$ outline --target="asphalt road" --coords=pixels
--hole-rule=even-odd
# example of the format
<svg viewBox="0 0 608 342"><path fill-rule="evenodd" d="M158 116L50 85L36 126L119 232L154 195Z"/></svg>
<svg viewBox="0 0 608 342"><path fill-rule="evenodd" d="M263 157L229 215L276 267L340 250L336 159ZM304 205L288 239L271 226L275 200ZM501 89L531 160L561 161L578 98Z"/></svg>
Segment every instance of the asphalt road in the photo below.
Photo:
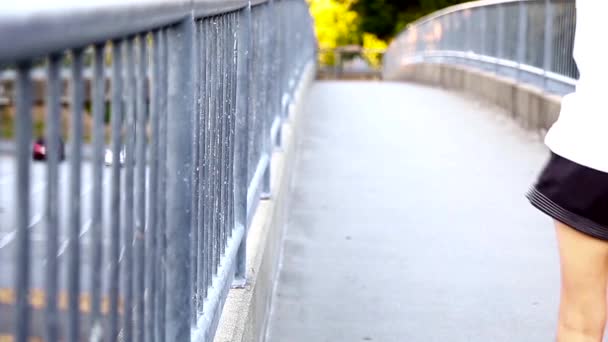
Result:
<svg viewBox="0 0 608 342"><path fill-rule="evenodd" d="M15 203L16 179L16 171L14 157L9 153L0 154L0 341L3 334L9 334L14 323L14 276L17 271L15 217L17 210ZM32 162L30 198L31 208L29 229L31 238L31 295L30 302L34 310L31 336L42 336L43 321L41 312L44 307L45 288L46 244L47 235L44 218L46 184L46 162ZM91 163L85 160L82 165L81 200L81 228L80 232L81 267L80 272L82 320L82 330L87 331L87 313L90 305L89 298L91 272L104 272L108 271L107 250L109 244L111 180L111 167L103 167L103 221L102 242L104 257L102 270L91 269L91 251L90 246L94 242L91 237L91 228L93 185L92 181L93 171ZM59 263L59 295L60 317L64 318L67 299L66 285L68 267L67 262L69 201L69 163L65 161L60 164L59 191L60 222L59 227L59 249L55 257Z"/></svg>

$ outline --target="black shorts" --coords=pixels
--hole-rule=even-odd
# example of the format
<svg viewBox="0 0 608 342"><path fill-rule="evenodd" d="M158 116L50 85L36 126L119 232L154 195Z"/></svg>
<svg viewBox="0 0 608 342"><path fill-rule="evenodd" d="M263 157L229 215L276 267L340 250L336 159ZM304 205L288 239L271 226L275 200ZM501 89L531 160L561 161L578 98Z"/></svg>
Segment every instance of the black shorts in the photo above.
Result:
<svg viewBox="0 0 608 342"><path fill-rule="evenodd" d="M552 153L548 163L542 172L536 184L526 196L534 206L553 218L579 231L596 238L608 241L608 173L603 172L583 166Z"/></svg>

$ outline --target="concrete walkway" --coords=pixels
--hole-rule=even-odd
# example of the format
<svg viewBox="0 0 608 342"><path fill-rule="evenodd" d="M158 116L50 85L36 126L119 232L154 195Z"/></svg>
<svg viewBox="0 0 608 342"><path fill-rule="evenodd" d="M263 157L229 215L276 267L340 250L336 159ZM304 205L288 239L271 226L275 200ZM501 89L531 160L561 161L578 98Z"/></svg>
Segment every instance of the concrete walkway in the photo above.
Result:
<svg viewBox="0 0 608 342"><path fill-rule="evenodd" d="M552 340L558 299L559 274L555 240L550 220L530 207L524 196L548 155L540 141L513 125L505 113L459 94L409 84L325 82L316 84L309 95L304 114L298 162L293 189L280 278L275 295L268 337L269 342L337 342L374 341L391 342L476 341L535 342Z"/></svg>

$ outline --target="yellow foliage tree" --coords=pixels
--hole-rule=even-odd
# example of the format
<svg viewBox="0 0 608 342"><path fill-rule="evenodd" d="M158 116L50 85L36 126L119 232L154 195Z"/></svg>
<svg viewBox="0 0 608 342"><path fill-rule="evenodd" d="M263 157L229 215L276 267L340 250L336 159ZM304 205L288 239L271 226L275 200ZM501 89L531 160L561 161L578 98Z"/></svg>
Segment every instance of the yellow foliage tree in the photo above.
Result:
<svg viewBox="0 0 608 342"><path fill-rule="evenodd" d="M388 46L387 42L379 38L375 35L370 33L364 33L362 37L363 43L363 47L366 51L364 52L364 56L370 65L377 68L381 65L382 61L382 53Z"/></svg>
<svg viewBox="0 0 608 342"><path fill-rule="evenodd" d="M351 10L352 0L308 0L311 13L315 21L315 30L320 50L328 49L332 49L338 46L358 43L358 15L355 11ZM320 63L333 65L334 57L332 53L323 53L320 57Z"/></svg>
<svg viewBox="0 0 608 342"><path fill-rule="evenodd" d="M378 51L384 50L388 46L387 42L379 38L375 34L369 33L361 33L359 29L360 23L360 19L357 12L352 9L353 4L358 0L307 0L309 4L311 13L315 22L315 30L319 46L322 52L319 57L321 63L327 65L333 65L335 60L333 52L330 51L336 47L353 44L362 45L365 50L371 50L362 55L372 67L379 67L381 63L381 55Z"/></svg>

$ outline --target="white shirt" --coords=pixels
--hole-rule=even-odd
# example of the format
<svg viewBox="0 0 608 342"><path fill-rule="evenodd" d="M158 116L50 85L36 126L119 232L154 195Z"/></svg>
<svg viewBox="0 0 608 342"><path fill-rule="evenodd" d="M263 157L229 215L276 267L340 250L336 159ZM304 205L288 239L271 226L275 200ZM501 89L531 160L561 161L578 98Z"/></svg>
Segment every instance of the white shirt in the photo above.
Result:
<svg viewBox="0 0 608 342"><path fill-rule="evenodd" d="M562 106L559 118L546 135L545 143L553 152L576 163L601 171L608 173L608 115L607 111L608 97L608 61L606 53L608 50L605 45L608 29L606 22L604 1L596 0L576 0L577 19L573 54L579 70L580 77L577 83L575 92L567 95L562 99Z"/></svg>

